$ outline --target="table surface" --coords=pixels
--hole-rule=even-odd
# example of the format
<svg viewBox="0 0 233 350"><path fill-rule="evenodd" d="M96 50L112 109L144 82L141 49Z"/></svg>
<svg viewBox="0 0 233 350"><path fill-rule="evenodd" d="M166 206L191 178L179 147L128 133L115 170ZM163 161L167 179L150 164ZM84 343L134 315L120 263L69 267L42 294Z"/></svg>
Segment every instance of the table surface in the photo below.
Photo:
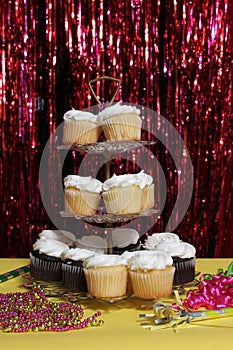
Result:
<svg viewBox="0 0 233 350"><path fill-rule="evenodd" d="M48 349L64 350L91 349L95 350L114 349L134 349L151 348L179 350L184 347L190 350L197 349L202 346L207 350L224 349L228 346L232 347L233 337L233 317L203 321L182 327L176 333L171 329L163 329L152 331L147 328L140 327L139 313L144 313L150 306L150 302L137 301L131 299L112 304L96 300L86 301L83 306L86 317L92 315L94 311L100 310L102 313L101 319L104 319L104 326L58 333L54 332L24 333L4 333L0 331L0 345L1 349L14 350L24 350L31 349L35 350ZM215 274L218 268L226 269L233 259L197 259L196 269L202 273L210 273ZM23 285L24 279L20 276L0 284L0 292L3 293L21 291L25 291ZM13 269L21 267L29 264L29 259L0 259L0 273L4 273Z"/></svg>

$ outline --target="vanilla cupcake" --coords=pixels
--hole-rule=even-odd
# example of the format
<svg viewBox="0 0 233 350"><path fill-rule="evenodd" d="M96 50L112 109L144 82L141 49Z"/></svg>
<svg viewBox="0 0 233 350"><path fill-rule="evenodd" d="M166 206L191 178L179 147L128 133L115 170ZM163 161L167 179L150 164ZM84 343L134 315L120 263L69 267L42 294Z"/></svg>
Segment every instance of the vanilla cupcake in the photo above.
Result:
<svg viewBox="0 0 233 350"><path fill-rule="evenodd" d="M91 113L73 109L64 114L63 143L66 144L71 145L74 143L80 144L93 143L97 142L101 132L101 128L96 121L97 117Z"/></svg>
<svg viewBox="0 0 233 350"><path fill-rule="evenodd" d="M149 175L144 172L144 170L142 170L142 171L135 175L141 185L142 191L142 202L141 209L144 210L150 209L154 207L154 187L153 180L152 176Z"/></svg>
<svg viewBox="0 0 233 350"><path fill-rule="evenodd" d="M127 282L127 261L119 255L97 255L96 256L87 258L83 263L84 273L86 278L87 284L88 293L92 296L99 298L116 298L124 296L126 294Z"/></svg>
<svg viewBox="0 0 233 350"><path fill-rule="evenodd" d="M141 251L136 251L138 250L132 251L126 251L128 250L124 251L121 255L125 260L126 258L127 264L128 266L128 261L137 254L137 255L141 253ZM132 295L133 293L133 288L131 278L129 271L128 269L127 287L127 295Z"/></svg>
<svg viewBox="0 0 233 350"><path fill-rule="evenodd" d="M133 295L140 298L149 299L155 299L167 297L172 293L172 288L175 269L172 265L173 262L171 256L163 252L155 251L151 252L147 251L141 251L140 253L136 254L128 260L128 267L133 289Z"/></svg>
<svg viewBox="0 0 233 350"><path fill-rule="evenodd" d="M77 240L77 247L91 251L94 253L99 254L103 254L107 253L107 241L104 239L96 235L90 235L88 236L84 236Z"/></svg>
<svg viewBox="0 0 233 350"><path fill-rule="evenodd" d="M103 190L102 195L105 205L107 213L116 214L116 215L123 214L135 214L140 213L141 209L142 197L142 193L141 184L135 176L135 174L116 175L114 174L110 179L106 180L103 184Z"/></svg>
<svg viewBox="0 0 233 350"><path fill-rule="evenodd" d="M162 233L155 233L148 237L144 244L144 248L148 250L155 251L161 251L165 252L171 256L173 260L173 265L175 268L174 285L184 284L193 281L195 274L196 250L194 246L188 243L181 241L178 235L168 232Z"/></svg>
<svg viewBox="0 0 233 350"><path fill-rule="evenodd" d="M65 205L65 211L70 212L74 214L87 215L94 215L98 208L101 197L100 193L102 189L102 182L96 179L90 177L83 177L76 175L68 175L64 180Z"/></svg>
<svg viewBox="0 0 233 350"><path fill-rule="evenodd" d="M64 251L69 250L69 246L67 244L51 239L43 238L39 238L33 246L33 250L30 254L30 272L31 276L38 280L47 281L60 281L62 273L62 263L61 256Z"/></svg>
<svg viewBox="0 0 233 350"><path fill-rule="evenodd" d="M140 110L134 106L128 105L123 105L119 102L106 108L99 113L97 117L97 121L101 126L104 132L104 134L107 140L141 140L141 129L142 121L140 117Z"/></svg>
<svg viewBox="0 0 233 350"><path fill-rule="evenodd" d="M39 238L52 239L66 244L70 247L74 247L76 245L77 241L75 235L70 232L61 230L42 230L39 235Z"/></svg>
<svg viewBox="0 0 233 350"><path fill-rule="evenodd" d="M140 244L139 236L138 232L134 229L124 228L117 228L112 230L111 234L112 242L112 250L113 254L117 254L120 255L124 253L126 251L138 251L140 248L141 242Z"/></svg>
<svg viewBox="0 0 233 350"><path fill-rule="evenodd" d="M87 292L87 286L85 276L83 270L83 261L87 258L95 254L91 251L86 250L78 248L71 248L71 249L64 251L61 256L62 262L62 285L69 290L83 292Z"/></svg>

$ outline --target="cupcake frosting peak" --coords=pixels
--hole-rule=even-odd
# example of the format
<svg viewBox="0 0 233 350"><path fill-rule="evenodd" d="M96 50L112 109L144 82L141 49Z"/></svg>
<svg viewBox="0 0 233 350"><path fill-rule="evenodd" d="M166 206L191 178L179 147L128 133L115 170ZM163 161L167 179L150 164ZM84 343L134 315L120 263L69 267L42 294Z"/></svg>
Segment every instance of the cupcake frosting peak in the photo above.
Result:
<svg viewBox="0 0 233 350"><path fill-rule="evenodd" d="M171 256L164 252L160 251L141 251L140 253L136 254L129 259L128 262L128 266L130 270L141 270L145 271L157 269L155 270L162 270L166 268L166 266L171 266L173 262Z"/></svg>
<svg viewBox="0 0 233 350"><path fill-rule="evenodd" d="M127 260L124 258L118 255L110 255L104 254L102 255L98 255L92 256L88 258L84 261L83 266L85 268L92 268L94 269L100 267L106 267L123 265L127 266Z"/></svg>
<svg viewBox="0 0 233 350"><path fill-rule="evenodd" d="M71 246L76 243L76 238L71 232L58 230L42 230L42 231L39 235L40 238L51 239L61 242L62 242L70 246Z"/></svg>
<svg viewBox="0 0 233 350"><path fill-rule="evenodd" d="M75 188L80 190L84 190L90 192L100 193L102 190L102 182L89 176L88 177L84 177L77 175L68 175L68 176L64 178L64 187L67 188Z"/></svg>
<svg viewBox="0 0 233 350"><path fill-rule="evenodd" d="M114 104L108 107L107 107L98 114L97 118L97 122L100 123L104 122L107 119L115 115L121 114L124 113L133 113L139 116L140 112L140 109L136 108L136 106L126 105L127 104L122 104L119 102L118 102Z"/></svg>
<svg viewBox="0 0 233 350"><path fill-rule="evenodd" d="M64 251L61 256L62 260L64 260L83 261L87 258L95 254L91 251L85 249L75 248L71 248L71 249Z"/></svg>
<svg viewBox="0 0 233 350"><path fill-rule="evenodd" d="M40 254L44 254L46 255L55 257L60 258L62 253L66 250L69 250L69 246L67 244L51 239L41 238L37 240L33 246L33 250L38 250Z"/></svg>
<svg viewBox="0 0 233 350"><path fill-rule="evenodd" d="M110 179L106 180L103 184L103 190L106 191L114 187L126 187L132 185L136 185L140 187L142 189L147 185L152 183L153 179L152 177L144 173L144 171L139 172L141 173L133 174L128 174L118 175L114 174Z"/></svg>
<svg viewBox="0 0 233 350"><path fill-rule="evenodd" d="M196 250L194 246L188 243L184 242L179 239L179 236L173 233L167 232L163 232L165 233L155 233L148 237L144 245L144 248L148 250L161 251L163 251L167 253L173 257L186 258L190 258L195 256L196 252Z"/></svg>
<svg viewBox="0 0 233 350"><path fill-rule="evenodd" d="M152 176L149 175L144 172L144 170L141 170L139 173L135 174L135 176L142 185L144 188L147 185L151 185L153 181L153 180Z"/></svg>
<svg viewBox="0 0 233 350"><path fill-rule="evenodd" d="M133 229L121 228L117 228L112 231L112 246L115 247L120 248L124 248L131 244L135 244L138 242L139 236L138 232L137 231Z"/></svg>
<svg viewBox="0 0 233 350"><path fill-rule="evenodd" d="M79 110L78 110L73 109L66 112L63 117L64 120L81 120L94 122L96 123L97 116L96 116L93 114L92 113Z"/></svg>

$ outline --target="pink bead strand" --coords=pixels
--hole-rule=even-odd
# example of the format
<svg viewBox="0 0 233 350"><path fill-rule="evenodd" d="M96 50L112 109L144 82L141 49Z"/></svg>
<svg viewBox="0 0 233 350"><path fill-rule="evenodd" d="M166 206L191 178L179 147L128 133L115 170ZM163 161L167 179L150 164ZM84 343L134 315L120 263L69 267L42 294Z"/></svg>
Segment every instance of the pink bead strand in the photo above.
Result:
<svg viewBox="0 0 233 350"><path fill-rule="evenodd" d="M55 303L48 300L42 290L36 289L29 292L20 293L18 292L14 293L0 294L0 327L3 332L9 332L48 331L54 331L59 332L85 328L91 326L98 326L103 325L103 320L96 320L101 314L99 310L90 317L83 319L84 311L80 305L73 304L66 302Z"/></svg>

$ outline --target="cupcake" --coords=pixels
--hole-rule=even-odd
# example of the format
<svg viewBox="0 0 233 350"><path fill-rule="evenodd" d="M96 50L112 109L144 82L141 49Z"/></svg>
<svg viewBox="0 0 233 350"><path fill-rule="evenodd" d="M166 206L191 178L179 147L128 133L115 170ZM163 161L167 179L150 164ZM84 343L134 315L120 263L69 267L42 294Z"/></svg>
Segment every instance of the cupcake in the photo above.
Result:
<svg viewBox="0 0 233 350"><path fill-rule="evenodd" d="M140 213L141 209L142 197L142 191L141 186L138 180L135 176L135 174L116 175L114 174L110 179L106 180L103 184L103 190L102 195L105 205L107 213L116 214L116 215L123 214L136 214Z"/></svg>
<svg viewBox="0 0 233 350"><path fill-rule="evenodd" d="M195 274L195 267L196 257L195 259L196 250L194 246L188 243L181 241L178 235L168 232L163 233L155 233L148 237L144 244L144 248L148 250L160 251L164 251L172 257L173 261L173 265L176 269L174 279L174 285L184 284L193 281Z"/></svg>
<svg viewBox="0 0 233 350"><path fill-rule="evenodd" d="M77 247L91 251L94 253L99 254L103 254L107 253L107 241L104 239L96 235L90 235L88 236L84 236L77 240Z"/></svg>
<svg viewBox="0 0 233 350"><path fill-rule="evenodd" d="M154 207L154 189L153 178L149 175L144 172L144 170L142 170L142 171L135 175L141 185L142 191L142 202L141 209L144 210L150 209Z"/></svg>
<svg viewBox="0 0 233 350"><path fill-rule="evenodd" d="M136 254L128 260L128 267L133 289L133 294L137 297L147 299L155 299L167 297L172 293L172 288L175 269L172 265L172 258L167 254L163 252L157 251L141 251L140 253Z"/></svg>
<svg viewBox="0 0 233 350"><path fill-rule="evenodd" d="M140 110L134 106L128 105L123 105L119 102L106 108L99 113L97 117L97 121L101 126L104 132L106 139L111 141L116 140L141 140L141 129L142 121L140 117Z"/></svg>
<svg viewBox="0 0 233 350"><path fill-rule="evenodd" d="M73 109L64 114L63 143L66 144L71 145L74 143L80 144L93 143L97 142L101 132L101 128L98 124L96 120L97 117L91 113Z"/></svg>
<svg viewBox="0 0 233 350"><path fill-rule="evenodd" d="M141 242L140 244L139 235L137 231L133 229L121 228L117 228L112 230L111 234L112 242L112 250L113 254L116 254L120 255L124 253L126 251L138 251L140 248Z"/></svg>
<svg viewBox="0 0 233 350"><path fill-rule="evenodd" d="M61 255L62 263L62 286L70 290L74 291L87 292L87 286L86 281L83 270L83 260L95 254L92 252L84 249L76 248L72 248L67 250Z"/></svg>
<svg viewBox="0 0 233 350"><path fill-rule="evenodd" d="M76 175L69 175L64 178L64 183L65 205L65 211L70 212L74 214L87 215L94 215L98 208L101 197L100 193L102 189L102 182L96 179L90 177L83 177Z"/></svg>
<svg viewBox="0 0 233 350"><path fill-rule="evenodd" d="M42 231L39 235L40 238L50 239L61 242L66 244L70 247L74 247L76 244L76 238L71 232L60 230L42 230Z"/></svg>
<svg viewBox="0 0 233 350"><path fill-rule="evenodd" d="M136 251L138 250L132 251L126 251L128 250L124 251L121 255L122 258L126 259L127 263L128 266L128 261L137 254L137 255L141 253L141 251ZM128 271L127 286L127 295L132 295L133 293L133 288L131 278L129 273L129 269Z"/></svg>
<svg viewBox="0 0 233 350"><path fill-rule="evenodd" d="M64 251L69 250L69 246L67 244L52 239L40 238L35 243L33 246L33 250L30 254L30 272L31 276L38 280L47 281L60 281L62 274L62 263L61 256Z"/></svg>
<svg viewBox="0 0 233 350"><path fill-rule="evenodd" d="M87 258L83 263L84 272L86 279L87 283L88 293L92 296L99 298L116 298L124 296L126 294L127 282L127 261L119 255L109 255L98 255Z"/></svg>

